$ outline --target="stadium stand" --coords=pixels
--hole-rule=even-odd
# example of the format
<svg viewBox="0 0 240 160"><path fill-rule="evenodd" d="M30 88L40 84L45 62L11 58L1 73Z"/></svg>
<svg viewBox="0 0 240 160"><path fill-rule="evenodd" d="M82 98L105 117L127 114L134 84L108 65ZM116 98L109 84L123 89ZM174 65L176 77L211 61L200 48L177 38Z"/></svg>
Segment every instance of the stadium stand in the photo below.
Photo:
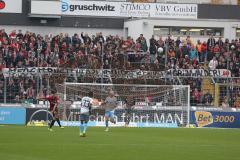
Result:
<svg viewBox="0 0 240 160"><path fill-rule="evenodd" d="M10 33L6 33L4 29L0 29L0 53L1 69L6 68L43 67L64 67L73 68L100 69L103 65L103 69L114 69L133 70L138 69L152 71L161 71L171 69L227 69L231 71L232 77L238 77L235 79L228 80L217 78L180 78L180 84L190 84L192 91L192 97L191 101L192 105L197 105L202 104L213 105L216 97L216 87L213 87L212 83L226 83L239 84L240 68L240 59L239 55L240 51L240 39L232 40L222 40L222 38L216 39L212 36L206 41L202 42L199 40L196 45L192 41L190 36L183 39L177 38L175 41L170 34L166 39L161 38L157 39L153 37L148 41L142 34L135 40L130 37L124 39L118 35L102 35L102 33L96 33L96 35L89 35L85 33L70 35L61 33L58 35L37 35L29 31L25 33L15 30ZM7 92L7 103L16 103L24 101L36 103L36 94L46 94L48 84L47 77L43 77L40 82L33 77L14 77L8 79L8 83L4 84L4 78L1 74L0 91L0 98L2 103L4 98L4 87ZM231 94L219 91L218 104L226 101L226 96L231 97L231 102L224 106L239 107L239 87L231 91ZM136 80L140 83L150 83L145 81ZM159 47L163 49L163 52L158 52ZM128 81L128 83L135 83L134 82ZM156 82L160 84L165 82ZM71 81L71 77L67 79ZM152 81L151 83L157 83Z"/></svg>

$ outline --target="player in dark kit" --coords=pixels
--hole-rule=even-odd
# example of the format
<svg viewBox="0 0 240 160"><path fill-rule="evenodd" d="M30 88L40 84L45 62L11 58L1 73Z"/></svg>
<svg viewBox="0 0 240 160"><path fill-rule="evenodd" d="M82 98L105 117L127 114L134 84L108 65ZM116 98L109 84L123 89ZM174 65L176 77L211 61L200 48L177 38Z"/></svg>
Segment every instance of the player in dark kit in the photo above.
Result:
<svg viewBox="0 0 240 160"><path fill-rule="evenodd" d="M133 97L129 96L125 99L126 108L125 109L125 113L126 115L124 120L125 122L125 127L128 127L129 124L131 119L132 109L133 111L133 106L135 105L135 101Z"/></svg>
<svg viewBox="0 0 240 160"><path fill-rule="evenodd" d="M37 99L40 100L45 100L49 101L50 105L50 112L52 113L53 119L50 124L49 128L48 128L51 132L52 130L53 132L52 127L54 124L56 120L60 128L65 128L63 127L62 127L60 123L58 111L59 99L58 95L56 94L57 92L53 90L52 90L50 95L46 97L40 98Z"/></svg>

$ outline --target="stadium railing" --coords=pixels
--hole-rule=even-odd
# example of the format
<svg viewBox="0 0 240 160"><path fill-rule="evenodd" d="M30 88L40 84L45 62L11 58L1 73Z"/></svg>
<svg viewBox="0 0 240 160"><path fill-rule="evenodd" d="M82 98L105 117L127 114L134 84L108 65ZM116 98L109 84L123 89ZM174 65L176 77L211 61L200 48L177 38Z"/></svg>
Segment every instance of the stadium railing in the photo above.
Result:
<svg viewBox="0 0 240 160"><path fill-rule="evenodd" d="M68 75L64 74L54 74L56 75L51 75L17 76L2 77L0 83L0 103L10 103L37 104L38 102L36 99L37 95L46 96L51 89L58 83L70 82L79 83L103 83L126 84L167 85L190 85L191 89L191 106L204 106L227 107L231 107L236 108L240 107L240 77L219 78L207 77L190 77L182 76L163 77L156 79L150 79L133 77L129 79L127 78L108 77L102 78L78 76L71 74Z"/></svg>

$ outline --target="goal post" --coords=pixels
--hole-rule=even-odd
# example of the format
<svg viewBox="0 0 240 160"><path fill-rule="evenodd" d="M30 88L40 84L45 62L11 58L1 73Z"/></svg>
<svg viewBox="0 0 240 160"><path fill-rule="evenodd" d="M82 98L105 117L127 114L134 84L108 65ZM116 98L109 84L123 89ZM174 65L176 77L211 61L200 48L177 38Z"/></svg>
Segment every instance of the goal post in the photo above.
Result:
<svg viewBox="0 0 240 160"><path fill-rule="evenodd" d="M128 125L131 127L185 127L189 126L190 120L190 87L187 85L153 85L131 84L111 84L89 83L74 83L66 82L63 84L57 84L56 86L58 93L62 94L65 101L70 100L74 103L69 108L71 113L75 112L79 113L80 107L79 108L80 97L86 96L89 91L92 91L94 98L103 101L106 99L110 90L114 91L118 101L116 106L115 113L116 124L110 124L110 126L125 126L128 118L129 122ZM93 113L96 118L93 122L89 122L94 126L104 126L104 106L95 106L93 112ZM72 120L70 117L68 120Z"/></svg>

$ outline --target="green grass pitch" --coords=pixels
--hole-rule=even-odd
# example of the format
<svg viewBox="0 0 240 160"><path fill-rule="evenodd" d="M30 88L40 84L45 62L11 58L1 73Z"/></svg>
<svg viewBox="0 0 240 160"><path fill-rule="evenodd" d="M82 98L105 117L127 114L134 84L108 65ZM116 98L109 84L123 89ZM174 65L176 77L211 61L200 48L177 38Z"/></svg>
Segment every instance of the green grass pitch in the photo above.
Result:
<svg viewBox="0 0 240 160"><path fill-rule="evenodd" d="M86 138L79 137L79 128L75 127L66 127L65 129L55 128L54 132L49 132L46 127L34 127L12 126L0 126L0 159L3 160L240 160L240 130L236 129L188 129L180 128L176 129L156 128L110 128L110 132L104 132L104 128L88 128L88 134Z"/></svg>

